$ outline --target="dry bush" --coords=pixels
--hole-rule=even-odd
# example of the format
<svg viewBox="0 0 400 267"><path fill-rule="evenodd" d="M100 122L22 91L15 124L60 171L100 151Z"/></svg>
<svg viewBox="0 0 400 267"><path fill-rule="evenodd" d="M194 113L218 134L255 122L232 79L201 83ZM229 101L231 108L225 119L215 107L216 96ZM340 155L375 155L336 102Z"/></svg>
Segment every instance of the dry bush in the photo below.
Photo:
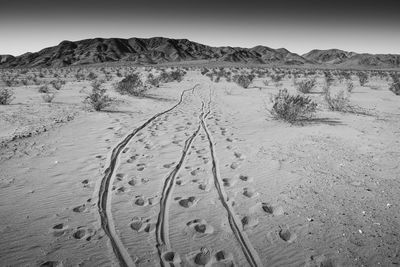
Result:
<svg viewBox="0 0 400 267"><path fill-rule="evenodd" d="M240 86L244 88L248 88L250 84L251 84L255 77L254 75L250 74L242 74L234 77L234 81Z"/></svg>
<svg viewBox="0 0 400 267"><path fill-rule="evenodd" d="M55 96L55 95L56 94L52 93L47 92L47 93L42 94L42 98L46 103L50 103L54 100Z"/></svg>
<svg viewBox="0 0 400 267"><path fill-rule="evenodd" d="M47 84L45 85L43 85L39 87L39 90L38 88L39 93L49 93L50 91Z"/></svg>
<svg viewBox="0 0 400 267"><path fill-rule="evenodd" d="M100 81L94 81L92 84L92 91L84 98L83 102L86 104L90 105L94 110L99 111L109 106L113 103L114 99L110 97L106 94L106 90L105 88L101 88L102 82Z"/></svg>
<svg viewBox="0 0 400 267"><path fill-rule="evenodd" d="M310 93L313 88L314 88L316 84L316 80L314 79L307 79L309 80L304 80L297 83L296 84L297 90L305 94Z"/></svg>
<svg viewBox="0 0 400 267"><path fill-rule="evenodd" d="M154 87L159 87L160 85L160 77L156 77L151 73L150 73L147 78L146 84L147 83Z"/></svg>
<svg viewBox="0 0 400 267"><path fill-rule="evenodd" d="M143 82L140 77L137 73L135 73L125 77L125 78L116 84L116 86L115 90L120 93L122 94L126 94L134 96L143 96L146 90L147 92L148 88L148 87L143 84Z"/></svg>
<svg viewBox="0 0 400 267"><path fill-rule="evenodd" d="M346 88L349 93L351 93L352 92L354 88L354 84L350 81L346 84Z"/></svg>
<svg viewBox="0 0 400 267"><path fill-rule="evenodd" d="M317 104L311 100L308 96L298 95L290 95L286 89L280 89L278 94L272 97L273 106L270 112L274 118L283 120L292 123L312 118L312 117L316 111Z"/></svg>
<svg viewBox="0 0 400 267"><path fill-rule="evenodd" d="M400 82L394 82L394 84L393 82L389 88L389 90L393 92L394 94L399 95L400 95Z"/></svg>
<svg viewBox="0 0 400 267"><path fill-rule="evenodd" d="M14 92L10 89L6 88L0 88L0 105L7 105L11 103L15 98L14 96Z"/></svg>
<svg viewBox="0 0 400 267"><path fill-rule="evenodd" d="M357 72L357 75L359 79L360 85L363 86L368 82L368 74L365 72Z"/></svg>

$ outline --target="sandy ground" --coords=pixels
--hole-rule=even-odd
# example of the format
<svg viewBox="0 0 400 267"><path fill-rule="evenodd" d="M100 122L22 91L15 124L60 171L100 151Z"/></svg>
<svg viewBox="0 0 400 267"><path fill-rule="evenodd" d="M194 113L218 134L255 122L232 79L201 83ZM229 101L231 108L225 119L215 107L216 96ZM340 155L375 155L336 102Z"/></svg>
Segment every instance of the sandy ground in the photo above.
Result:
<svg viewBox="0 0 400 267"><path fill-rule="evenodd" d="M350 101L368 111L370 115L330 112L324 105L322 95L316 92L310 96L320 104L316 119L305 125L292 125L272 119L267 109L270 95L278 91L273 83L265 87L259 78L249 90L225 81L214 83L197 71L190 71L181 83L173 82L151 90L152 98L139 98L119 96L110 89L111 94L119 98L120 103L107 112L89 112L80 102L87 82L68 82L52 104L43 104L33 86L17 87L14 105L0 107L2 146L0 152L0 266L157 266L161 265L190 266L395 266L400 264L400 165L400 98L388 90L387 82L377 79L369 81L371 87L355 85ZM286 78L279 87L295 91L292 80ZM333 88L344 87L339 82Z"/></svg>

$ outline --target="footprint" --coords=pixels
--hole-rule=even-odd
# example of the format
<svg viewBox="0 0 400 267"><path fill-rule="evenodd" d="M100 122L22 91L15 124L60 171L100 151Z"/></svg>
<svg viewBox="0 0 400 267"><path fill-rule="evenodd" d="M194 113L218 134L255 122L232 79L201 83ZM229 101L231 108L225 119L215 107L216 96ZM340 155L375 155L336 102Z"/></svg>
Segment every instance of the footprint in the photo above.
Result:
<svg viewBox="0 0 400 267"><path fill-rule="evenodd" d="M253 179L248 177L247 175L241 175L240 174L239 179L246 182L253 182Z"/></svg>
<svg viewBox="0 0 400 267"><path fill-rule="evenodd" d="M176 162L171 162L173 163L165 164L162 166L165 168L171 168L175 163Z"/></svg>
<svg viewBox="0 0 400 267"><path fill-rule="evenodd" d="M133 221L130 223L131 230L132 229L135 231L139 232L141 229L143 225L143 222L141 218L135 217L131 220Z"/></svg>
<svg viewBox="0 0 400 267"><path fill-rule="evenodd" d="M233 256L232 254L227 252L223 250L219 250L214 256L216 262L222 262L226 264L222 265L223 266L237 266L233 264Z"/></svg>
<svg viewBox="0 0 400 267"><path fill-rule="evenodd" d="M94 231L90 229L86 229L82 228L81 229L77 228L79 229L77 230L73 233L73 237L76 239L80 240L82 239L86 239L86 241L90 241L92 237L95 233Z"/></svg>
<svg viewBox="0 0 400 267"><path fill-rule="evenodd" d="M242 223L243 229L246 230L254 227L258 225L259 222L257 218L253 216L244 216L241 221Z"/></svg>
<svg viewBox="0 0 400 267"><path fill-rule="evenodd" d="M237 169L239 166L239 164L235 162L231 164L230 167L232 169Z"/></svg>
<svg viewBox="0 0 400 267"><path fill-rule="evenodd" d="M141 196L137 196L135 197L135 201L134 203L139 206L145 206L146 204L146 203L145 199Z"/></svg>
<svg viewBox="0 0 400 267"><path fill-rule="evenodd" d="M200 169L198 168L196 169L191 171L190 173L192 176L196 176L200 171Z"/></svg>
<svg viewBox="0 0 400 267"><path fill-rule="evenodd" d="M155 223L149 223L144 227L144 231L147 233L151 233L155 231L156 225Z"/></svg>
<svg viewBox="0 0 400 267"><path fill-rule="evenodd" d="M84 211L85 211L86 207L85 203L84 205L83 203L82 205L75 207L71 210L73 210L73 212L80 213Z"/></svg>
<svg viewBox="0 0 400 267"><path fill-rule="evenodd" d="M244 155L242 153L238 152L234 152L234 156L239 159L242 160L244 159Z"/></svg>
<svg viewBox="0 0 400 267"><path fill-rule="evenodd" d="M139 185L141 181L140 180L136 178L132 178L129 182L128 180L128 184L132 186L134 186Z"/></svg>
<svg viewBox="0 0 400 267"><path fill-rule="evenodd" d="M116 179L119 181L123 181L122 180L125 175L122 173L117 173L116 175Z"/></svg>
<svg viewBox="0 0 400 267"><path fill-rule="evenodd" d="M226 187L230 187L234 185L236 183L235 180L234 180L230 178L223 178L222 181L223 181L223 185Z"/></svg>
<svg viewBox="0 0 400 267"><path fill-rule="evenodd" d="M296 235L291 233L289 229L287 228L282 229L282 227L279 232L279 237L286 242L289 242L290 243L294 241L296 237Z"/></svg>
<svg viewBox="0 0 400 267"><path fill-rule="evenodd" d="M184 199L179 200L179 205L181 205L183 207L188 208L194 205L197 201L195 197L191 196L191 197Z"/></svg>
<svg viewBox="0 0 400 267"><path fill-rule="evenodd" d="M249 188L247 187L243 189L243 195L249 198L252 198L258 195L258 194L255 190L254 188Z"/></svg>
<svg viewBox="0 0 400 267"><path fill-rule="evenodd" d="M41 264L40 263L40 267L62 267L63 265L63 263L58 261L47 261L45 262Z"/></svg>
<svg viewBox="0 0 400 267"><path fill-rule="evenodd" d="M279 216L284 215L284 211L282 207L280 206L272 206L271 204L267 203L262 203L261 206L264 211L269 214L271 214L275 216Z"/></svg>
<svg viewBox="0 0 400 267"><path fill-rule="evenodd" d="M194 257L194 262L195 264L204 266L208 264L210 262L211 258L211 251L207 248L203 247L199 250L201 251Z"/></svg>
<svg viewBox="0 0 400 267"><path fill-rule="evenodd" d="M60 230L64 229L64 224L62 223L60 223L53 226L54 231L55 230Z"/></svg>
<svg viewBox="0 0 400 267"><path fill-rule="evenodd" d="M200 235L200 237L204 235L211 234L214 232L214 228L209 224L208 224L206 220L202 219L194 219L196 220L189 221L186 225L190 228L196 233L194 234Z"/></svg>
<svg viewBox="0 0 400 267"><path fill-rule="evenodd" d="M171 251L167 251L162 254L162 258L165 263L167 263L167 266L180 266L181 262L181 259L179 255L175 252Z"/></svg>

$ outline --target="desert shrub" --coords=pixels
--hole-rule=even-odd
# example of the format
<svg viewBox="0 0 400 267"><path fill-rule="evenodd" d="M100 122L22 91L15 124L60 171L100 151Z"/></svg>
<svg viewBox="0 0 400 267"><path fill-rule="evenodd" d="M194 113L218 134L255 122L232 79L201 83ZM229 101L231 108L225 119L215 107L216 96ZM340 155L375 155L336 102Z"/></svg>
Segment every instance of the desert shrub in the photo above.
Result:
<svg viewBox="0 0 400 267"><path fill-rule="evenodd" d="M38 91L41 93L49 93L50 89L49 91L48 85L43 85L39 87Z"/></svg>
<svg viewBox="0 0 400 267"><path fill-rule="evenodd" d="M304 80L297 83L296 84L297 90L301 92L307 94L305 93L310 93L313 88L314 88L316 84L316 80L314 79L307 79L309 80Z"/></svg>
<svg viewBox="0 0 400 267"><path fill-rule="evenodd" d="M357 75L359 79L360 85L363 86L368 82L368 74L365 72L357 72Z"/></svg>
<svg viewBox="0 0 400 267"><path fill-rule="evenodd" d="M26 79L22 79L21 82L24 86L27 86L28 84L28 80Z"/></svg>
<svg viewBox="0 0 400 267"><path fill-rule="evenodd" d="M280 89L277 95L273 96L272 100L273 106L270 112L274 118L283 120L292 123L302 120L309 119L313 116L316 111L317 104L311 100L308 96L298 95L290 95L286 89Z"/></svg>
<svg viewBox="0 0 400 267"><path fill-rule="evenodd" d="M151 73L150 73L147 78L147 81L146 82L152 86L157 87L161 86L160 85L160 77L156 77Z"/></svg>
<svg viewBox="0 0 400 267"><path fill-rule="evenodd" d="M105 88L101 88L102 82L100 81L94 81L92 84L92 89L90 93L85 97L83 102L86 104L90 105L94 110L99 111L111 105L114 100L114 99L110 97L106 94L106 90Z"/></svg>
<svg viewBox="0 0 400 267"><path fill-rule="evenodd" d="M329 89L325 92L325 93L324 97L329 109L333 111L348 112L352 112L353 110L352 106L350 105L350 101L348 96L345 95L344 91L340 91L337 95L332 95Z"/></svg>
<svg viewBox="0 0 400 267"><path fill-rule="evenodd" d="M55 96L55 95L56 94L52 93L47 92L47 93L42 94L42 98L46 103L50 103L54 100Z"/></svg>
<svg viewBox="0 0 400 267"><path fill-rule="evenodd" d="M346 84L346 88L349 93L351 93L352 92L354 88L354 84L350 81Z"/></svg>
<svg viewBox="0 0 400 267"><path fill-rule="evenodd" d="M49 83L53 86L54 89L59 90L60 90L65 83L65 81L59 80L53 80Z"/></svg>
<svg viewBox="0 0 400 267"><path fill-rule="evenodd" d="M160 75L160 81L166 83L175 81L180 82L184 79L183 78L186 74L186 72L181 70L176 70L169 72L163 71Z"/></svg>
<svg viewBox="0 0 400 267"><path fill-rule="evenodd" d="M242 74L235 77L234 76L234 81L240 86L244 88L248 88L250 84L251 84L255 77L254 75L250 74L244 75L246 74Z"/></svg>
<svg viewBox="0 0 400 267"><path fill-rule="evenodd" d="M98 77L97 76L95 73L91 72L87 75L87 78L90 80L94 80Z"/></svg>
<svg viewBox="0 0 400 267"><path fill-rule="evenodd" d="M333 84L334 80L335 80L331 72L327 71L325 72L324 73L325 79L325 83L329 86Z"/></svg>
<svg viewBox="0 0 400 267"><path fill-rule="evenodd" d="M5 88L0 88L0 104L3 105L7 105L11 103L15 97L14 98L14 93L11 89Z"/></svg>
<svg viewBox="0 0 400 267"><path fill-rule="evenodd" d="M147 89L148 89L143 83L139 75L135 73L125 77L125 78L116 84L116 86L115 90L120 93L122 94L126 94L136 96L142 96Z"/></svg>
<svg viewBox="0 0 400 267"><path fill-rule="evenodd" d="M397 82L393 82L389 88L389 90L393 92L394 94L399 95L400 95L400 83L398 80Z"/></svg>
<svg viewBox="0 0 400 267"><path fill-rule="evenodd" d="M209 72L209 69L205 68L204 67L201 71L201 74L204 75L208 72Z"/></svg>

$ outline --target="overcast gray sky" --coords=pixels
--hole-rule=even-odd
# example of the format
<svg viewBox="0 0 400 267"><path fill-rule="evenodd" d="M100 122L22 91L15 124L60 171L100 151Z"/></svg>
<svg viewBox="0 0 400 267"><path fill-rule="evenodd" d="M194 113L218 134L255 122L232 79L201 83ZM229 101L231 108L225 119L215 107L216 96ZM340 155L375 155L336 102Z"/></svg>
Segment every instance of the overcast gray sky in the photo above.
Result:
<svg viewBox="0 0 400 267"><path fill-rule="evenodd" d="M155 0L131 1L113 0L79 0L60 1L50 0L0 0L0 54L19 55L26 52L34 52L46 47L57 45L63 40L76 40L99 37L117 37L121 38L162 36L172 38L185 38L211 46L233 46L250 47L261 45L277 48L284 47L293 52L302 54L314 49L324 49L335 48L356 52L400 54L400 18L396 1L347 1L341 0L331 1L313 0L309 1L291 0L262 1L206 0Z"/></svg>

